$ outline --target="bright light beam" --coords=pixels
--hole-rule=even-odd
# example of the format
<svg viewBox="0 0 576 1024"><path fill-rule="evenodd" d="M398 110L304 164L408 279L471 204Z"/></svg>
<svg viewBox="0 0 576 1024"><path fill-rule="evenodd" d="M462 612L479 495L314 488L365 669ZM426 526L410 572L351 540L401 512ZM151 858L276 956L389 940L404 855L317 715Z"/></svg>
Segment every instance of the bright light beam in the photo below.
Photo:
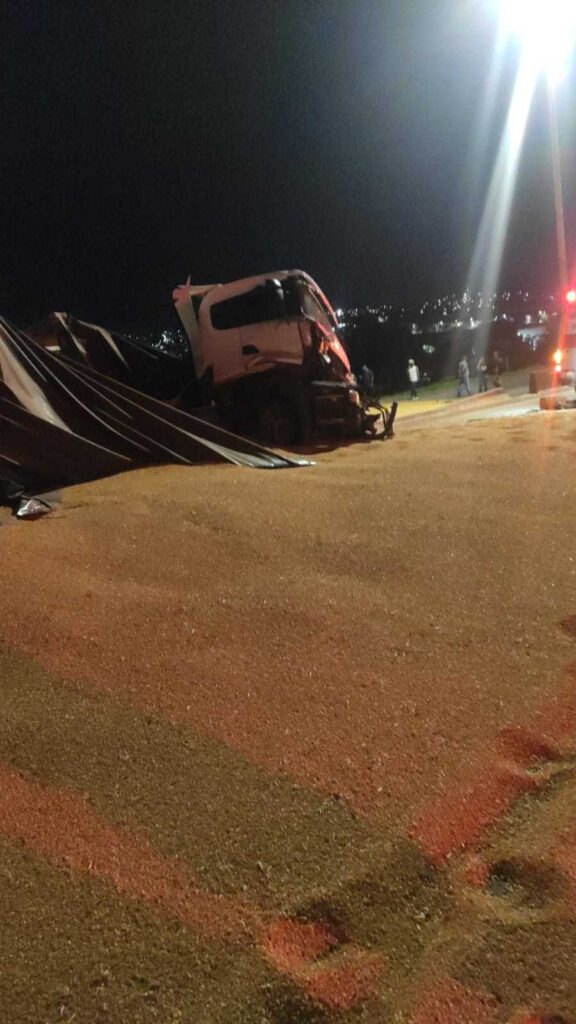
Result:
<svg viewBox="0 0 576 1024"><path fill-rule="evenodd" d="M481 221L469 276L468 290L472 293L479 291L488 300L496 290L500 274L501 265L515 189L519 164L528 121L536 87L537 80L529 66L523 63L519 69L505 128L495 164ZM484 337L480 337L480 348L485 349L489 326L485 323Z"/></svg>
<svg viewBox="0 0 576 1024"><path fill-rule="evenodd" d="M545 77L551 85L555 85L563 78L569 67L576 43L576 0L500 0L502 27L505 33L518 40L522 49L522 59L531 67L536 77Z"/></svg>
<svg viewBox="0 0 576 1024"><path fill-rule="evenodd" d="M498 283L522 149L534 96L541 79L547 80L552 100L556 85L568 71L576 45L576 0L497 0L501 15L497 51L502 56L507 43L515 39L519 45L519 68L506 123L485 203L470 270L467 290L472 293L479 291L488 299L495 293ZM560 273L564 285L566 277L566 263L558 140L554 137L556 146L555 185L558 226ZM484 351L490 326L486 322L480 344ZM555 119L552 126L558 131Z"/></svg>

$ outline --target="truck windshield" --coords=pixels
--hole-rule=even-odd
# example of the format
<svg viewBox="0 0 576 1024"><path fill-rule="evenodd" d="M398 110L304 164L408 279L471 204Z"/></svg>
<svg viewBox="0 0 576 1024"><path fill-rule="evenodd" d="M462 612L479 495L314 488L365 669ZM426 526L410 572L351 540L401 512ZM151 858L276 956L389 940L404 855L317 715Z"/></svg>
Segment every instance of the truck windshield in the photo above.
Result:
<svg viewBox="0 0 576 1024"><path fill-rule="evenodd" d="M296 288L300 313L302 313L306 316L318 321L338 335L337 324L331 312L322 300L321 295L315 292L310 286L306 280L300 279L288 278L284 283L286 290Z"/></svg>
<svg viewBox="0 0 576 1024"><path fill-rule="evenodd" d="M334 327L328 312L323 306L311 290L305 285L301 285L300 292L300 296L302 312L307 316L320 322L330 329Z"/></svg>

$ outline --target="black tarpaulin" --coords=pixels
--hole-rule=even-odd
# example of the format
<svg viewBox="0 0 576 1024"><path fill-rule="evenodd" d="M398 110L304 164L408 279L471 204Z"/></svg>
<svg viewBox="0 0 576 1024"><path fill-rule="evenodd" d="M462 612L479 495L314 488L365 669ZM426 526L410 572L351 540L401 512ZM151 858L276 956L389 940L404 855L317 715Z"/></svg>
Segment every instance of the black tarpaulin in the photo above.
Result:
<svg viewBox="0 0 576 1024"><path fill-rule="evenodd" d="M139 391L164 401L172 400L183 392L196 385L194 365L191 353L178 355L141 346L120 334L77 319L66 313L52 313L47 320L33 329L32 338L44 344L56 345L66 358L128 385Z"/></svg>
<svg viewBox="0 0 576 1024"><path fill-rule="evenodd" d="M201 462L229 462L253 468L287 468L309 464L304 460L285 457L173 407L93 369L84 363L51 353L0 318L0 480L12 480L37 491L40 486L58 486L90 480L124 470L162 462L172 462L188 465Z"/></svg>

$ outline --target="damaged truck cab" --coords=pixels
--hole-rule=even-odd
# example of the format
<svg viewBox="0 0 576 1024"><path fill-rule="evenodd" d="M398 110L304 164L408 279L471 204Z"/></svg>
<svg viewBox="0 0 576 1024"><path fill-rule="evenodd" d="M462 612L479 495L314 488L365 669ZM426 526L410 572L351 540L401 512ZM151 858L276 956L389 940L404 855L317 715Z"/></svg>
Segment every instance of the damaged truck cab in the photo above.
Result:
<svg viewBox="0 0 576 1024"><path fill-rule="evenodd" d="M197 377L203 393L229 429L241 434L251 434L272 445L308 444L333 431L353 438L376 433L380 422L389 435L392 431L393 413L368 407L361 394L339 335L335 313L317 284L303 271L294 270L256 276L222 285L196 287L188 282L174 290L173 297L191 347Z"/></svg>

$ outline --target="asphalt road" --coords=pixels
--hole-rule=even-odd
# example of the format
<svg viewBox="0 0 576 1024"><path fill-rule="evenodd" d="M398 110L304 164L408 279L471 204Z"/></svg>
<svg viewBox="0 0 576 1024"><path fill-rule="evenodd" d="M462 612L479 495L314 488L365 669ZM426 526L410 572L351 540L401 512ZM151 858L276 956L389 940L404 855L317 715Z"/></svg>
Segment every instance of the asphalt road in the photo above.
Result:
<svg viewBox="0 0 576 1024"><path fill-rule="evenodd" d="M571 399L575 397L574 388L566 387L542 391L537 394L530 394L525 384L514 384L499 389L495 389L483 394L474 394L469 397L460 399L426 399L424 395L416 402L405 401L400 403L398 416L403 421L402 429L420 427L425 423L427 427L444 426L483 420L492 420L540 413L540 398L555 395L563 399Z"/></svg>

